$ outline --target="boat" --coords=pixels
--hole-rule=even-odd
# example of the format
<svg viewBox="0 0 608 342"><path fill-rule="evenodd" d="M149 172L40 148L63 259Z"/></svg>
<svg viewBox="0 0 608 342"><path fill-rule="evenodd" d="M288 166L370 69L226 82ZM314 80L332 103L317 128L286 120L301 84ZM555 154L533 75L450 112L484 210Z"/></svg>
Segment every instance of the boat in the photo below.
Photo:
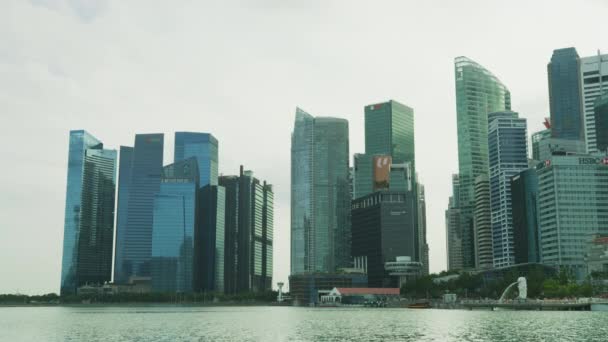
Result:
<svg viewBox="0 0 608 342"><path fill-rule="evenodd" d="M407 308L414 309L427 309L431 308L431 306L429 302L420 302L418 303L414 303L407 305Z"/></svg>

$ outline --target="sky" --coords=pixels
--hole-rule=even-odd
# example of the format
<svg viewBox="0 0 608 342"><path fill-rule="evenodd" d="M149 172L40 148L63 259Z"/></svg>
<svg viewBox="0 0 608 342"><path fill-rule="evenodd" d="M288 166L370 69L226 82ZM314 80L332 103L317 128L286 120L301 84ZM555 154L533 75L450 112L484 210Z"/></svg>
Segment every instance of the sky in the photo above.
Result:
<svg viewBox="0 0 608 342"><path fill-rule="evenodd" d="M446 269L444 212L451 194L451 175L458 170L453 58L465 55L491 70L511 91L513 109L528 120L528 134L542 129L542 119L549 115L546 67L553 49L574 46L581 57L596 54L598 49L608 51L606 19L608 0L544 1L391 1L271 0L213 1L5 0L0 3L0 255L0 293L58 293L60 280L69 130L83 128L104 142L105 147L118 149L120 145L133 146L135 133L165 133L165 165L173 159L173 135L175 131L210 132L219 139L220 174L237 174L241 164L274 185L275 200L274 282L287 280L289 270L290 200L290 138L297 105L315 116L334 116L349 119L351 154L364 152L364 105L393 99L414 108L417 170L426 190L428 235L431 271L436 272Z"/></svg>

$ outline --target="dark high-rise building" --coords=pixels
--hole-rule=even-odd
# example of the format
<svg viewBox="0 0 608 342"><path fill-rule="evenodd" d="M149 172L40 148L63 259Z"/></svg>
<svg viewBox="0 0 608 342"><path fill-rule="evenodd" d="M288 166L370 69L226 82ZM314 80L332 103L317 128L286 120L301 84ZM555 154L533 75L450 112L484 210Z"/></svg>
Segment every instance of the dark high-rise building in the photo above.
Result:
<svg viewBox="0 0 608 342"><path fill-rule="evenodd" d="M273 195L272 186L256 179L251 171L244 171L242 165L239 176L221 176L218 182L226 189L225 197L226 201L225 216L224 286L227 293L234 293L250 291L258 292L271 289L273 268Z"/></svg>
<svg viewBox="0 0 608 342"><path fill-rule="evenodd" d="M101 284L111 280L112 254L114 227L114 216L116 161L116 151L104 149L102 142L83 130L70 131L67 180L61 282L61 294L75 294L78 287L87 284Z"/></svg>
<svg viewBox="0 0 608 342"><path fill-rule="evenodd" d="M224 292L225 232L225 221L226 217L225 210L225 190L224 186L208 185L200 189L200 203L201 207L200 216L200 239L197 239L197 247L200 246L199 265L198 272L201 272L201 284L199 289L205 291Z"/></svg>
<svg viewBox="0 0 608 342"><path fill-rule="evenodd" d="M606 153L608 149L608 93L606 93L599 97L595 102L594 108L595 120L594 119L597 149L597 150L603 153Z"/></svg>
<svg viewBox="0 0 608 342"><path fill-rule="evenodd" d="M195 233L197 222L197 197L199 173L196 158L189 158L164 167L162 171L160 189L154 198L152 240L151 265L151 281L152 289L157 292L193 292L196 266L194 257L195 249Z"/></svg>
<svg viewBox="0 0 608 342"><path fill-rule="evenodd" d="M515 264L528 263L540 263L539 246L538 222L537 215L538 179L535 168L531 168L520 172L511 178L511 189L512 209L513 231L514 259Z"/></svg>
<svg viewBox="0 0 608 342"><path fill-rule="evenodd" d="M385 263L395 261L398 257L407 256L411 257L416 255L417 238L415 232L415 216L414 212L418 210L413 197L415 194L411 192L391 191L379 191L352 201L352 255L354 259L366 258L368 281L368 287L397 287L398 279L391 277L385 269Z"/></svg>
<svg viewBox="0 0 608 342"><path fill-rule="evenodd" d="M130 164L120 165L118 201L119 205L115 260L114 275L114 281L118 283L127 283L132 276L150 277L150 263L152 244L152 234L154 199L160 188L163 157L163 144L164 138L163 134L138 134L135 138L135 145L133 149L127 148L121 148L121 152L126 152L125 156L120 160Z"/></svg>
<svg viewBox="0 0 608 342"><path fill-rule="evenodd" d="M551 126L552 137L569 140L584 140L584 126L583 107L581 99L581 83L579 74L580 66L580 61L579 56L575 48L555 49L547 68L548 74Z"/></svg>
<svg viewBox="0 0 608 342"><path fill-rule="evenodd" d="M291 274L312 273L318 272L329 273L335 272L338 268L350 266L350 224L349 155L348 122L343 119L324 117L314 117L297 108L294 129L292 134L291 157Z"/></svg>

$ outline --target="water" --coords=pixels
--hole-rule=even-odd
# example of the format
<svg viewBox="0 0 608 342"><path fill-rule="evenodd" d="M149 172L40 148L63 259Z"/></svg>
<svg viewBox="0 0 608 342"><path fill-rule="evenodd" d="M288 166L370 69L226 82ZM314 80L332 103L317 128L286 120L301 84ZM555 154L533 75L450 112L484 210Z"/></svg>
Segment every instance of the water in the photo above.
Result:
<svg viewBox="0 0 608 342"><path fill-rule="evenodd" d="M0 341L346 341L594 341L608 341L608 313L601 312L476 311L448 310L375 309L269 307L183 307L163 306L107 307L0 307Z"/></svg>

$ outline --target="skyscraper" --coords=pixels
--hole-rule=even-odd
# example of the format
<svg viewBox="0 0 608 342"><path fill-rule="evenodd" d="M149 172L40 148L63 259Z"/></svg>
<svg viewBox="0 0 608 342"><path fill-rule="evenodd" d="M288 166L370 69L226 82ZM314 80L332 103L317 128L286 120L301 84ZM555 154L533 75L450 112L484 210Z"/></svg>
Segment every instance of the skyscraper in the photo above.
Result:
<svg viewBox="0 0 608 342"><path fill-rule="evenodd" d="M547 67L548 73L549 93L552 137L569 140L578 140L583 141L585 131L583 113L583 106L581 98L581 83L579 75L580 62L578 54L575 48L555 49Z"/></svg>
<svg viewBox="0 0 608 342"><path fill-rule="evenodd" d="M493 262L495 267L509 266L514 264L513 227L511 188L511 177L528 168L527 149L527 126L525 118L519 118L517 112L505 111L492 113L489 116L488 140L489 154L490 178L489 176L491 215Z"/></svg>
<svg viewBox="0 0 608 342"><path fill-rule="evenodd" d="M160 189L154 198L152 240L151 265L151 283L153 291L162 292L190 292L194 291L195 265L195 233L197 217L197 197L199 172L195 158L190 158L164 167L162 171Z"/></svg>
<svg viewBox="0 0 608 342"><path fill-rule="evenodd" d="M580 81L582 93L581 98L583 105L585 140L587 153L594 153L598 151L597 146L597 134L604 133L600 131L596 131L594 105L597 98L608 91L608 54L601 55L598 50L598 54L594 56L586 57L580 59Z"/></svg>
<svg viewBox="0 0 608 342"><path fill-rule="evenodd" d="M530 168L522 171L511 178L512 213L513 221L513 235L515 264L530 263L535 263L540 262L539 247L538 214L538 177L534 168Z"/></svg>
<svg viewBox="0 0 608 342"><path fill-rule="evenodd" d="M208 133L188 132L175 132L174 160L176 162L192 157L196 157L199 171L200 186L201 188L207 185L218 185L218 141L214 136Z"/></svg>
<svg viewBox="0 0 608 342"><path fill-rule="evenodd" d="M532 144L532 159L537 161L544 160L541 156L541 145L542 141L549 139L551 136L551 129L546 129L539 131L532 134L531 138Z"/></svg>
<svg viewBox="0 0 608 342"><path fill-rule="evenodd" d="M291 147L291 274L323 272L330 273L341 267L348 267L350 259L350 230L349 219L350 211L348 122L343 119L324 117L314 117L297 107Z"/></svg>
<svg viewBox="0 0 608 342"><path fill-rule="evenodd" d="M112 254L114 227L114 213L116 162L116 151L104 149L102 142L83 130L70 131L67 180L61 282L61 294L75 294L78 287L88 283L101 284L111 280Z"/></svg>
<svg viewBox="0 0 608 342"><path fill-rule="evenodd" d="M596 234L608 235L608 161L608 157L596 155L572 155L564 156L554 155L551 159L539 164L536 168L539 183L538 192L538 209L541 262L549 265L570 268L578 280L583 280L587 274L585 257L588 250L589 243Z"/></svg>
<svg viewBox="0 0 608 342"><path fill-rule="evenodd" d="M474 61L466 57L456 57L455 62L455 80L457 113L460 196L458 200L458 206L461 220L462 238L463 268L475 268L475 255L473 217L474 206L474 183L477 176L488 173L489 168L488 159L488 114L495 111L510 110L511 99L509 90L500 81L496 76Z"/></svg>
<svg viewBox="0 0 608 342"><path fill-rule="evenodd" d="M596 144L597 150L605 154L608 152L608 92L596 99L594 109L595 118L594 122L596 135Z"/></svg>
<svg viewBox="0 0 608 342"><path fill-rule="evenodd" d="M127 155L121 156L121 160L130 164L120 166L118 199L119 205L116 245L114 275L114 281L118 283L127 283L132 276L150 277L150 263L152 244L152 234L154 199L160 188L163 157L163 144L164 138L163 134L137 134L135 138L135 145L133 149L121 147L121 152L125 151Z"/></svg>
<svg viewBox="0 0 608 342"><path fill-rule="evenodd" d="M452 177L452 191L453 195L449 199L448 208L445 212L446 236L447 264L448 270L461 270L463 267L462 244L462 231L460 228L460 209L458 209L459 187L459 178L457 174L453 174Z"/></svg>
<svg viewBox="0 0 608 342"><path fill-rule="evenodd" d="M391 101L365 106L365 153L371 155L390 155L394 163L410 162L415 175L415 150L414 127L414 114L413 109L394 100L389 100Z"/></svg>
<svg viewBox="0 0 608 342"><path fill-rule="evenodd" d="M479 269L487 269L493 267L493 240L491 216L492 215L491 206L490 183L488 175L482 174L475 179L475 199L474 218L475 260L475 267Z"/></svg>
<svg viewBox="0 0 608 342"><path fill-rule="evenodd" d="M274 197L272 186L255 178L252 171L245 171L242 166L238 176L221 176L218 181L225 189L226 206L225 211L225 225L224 284L226 293L235 293L247 291L264 291L272 288L273 256Z"/></svg>

